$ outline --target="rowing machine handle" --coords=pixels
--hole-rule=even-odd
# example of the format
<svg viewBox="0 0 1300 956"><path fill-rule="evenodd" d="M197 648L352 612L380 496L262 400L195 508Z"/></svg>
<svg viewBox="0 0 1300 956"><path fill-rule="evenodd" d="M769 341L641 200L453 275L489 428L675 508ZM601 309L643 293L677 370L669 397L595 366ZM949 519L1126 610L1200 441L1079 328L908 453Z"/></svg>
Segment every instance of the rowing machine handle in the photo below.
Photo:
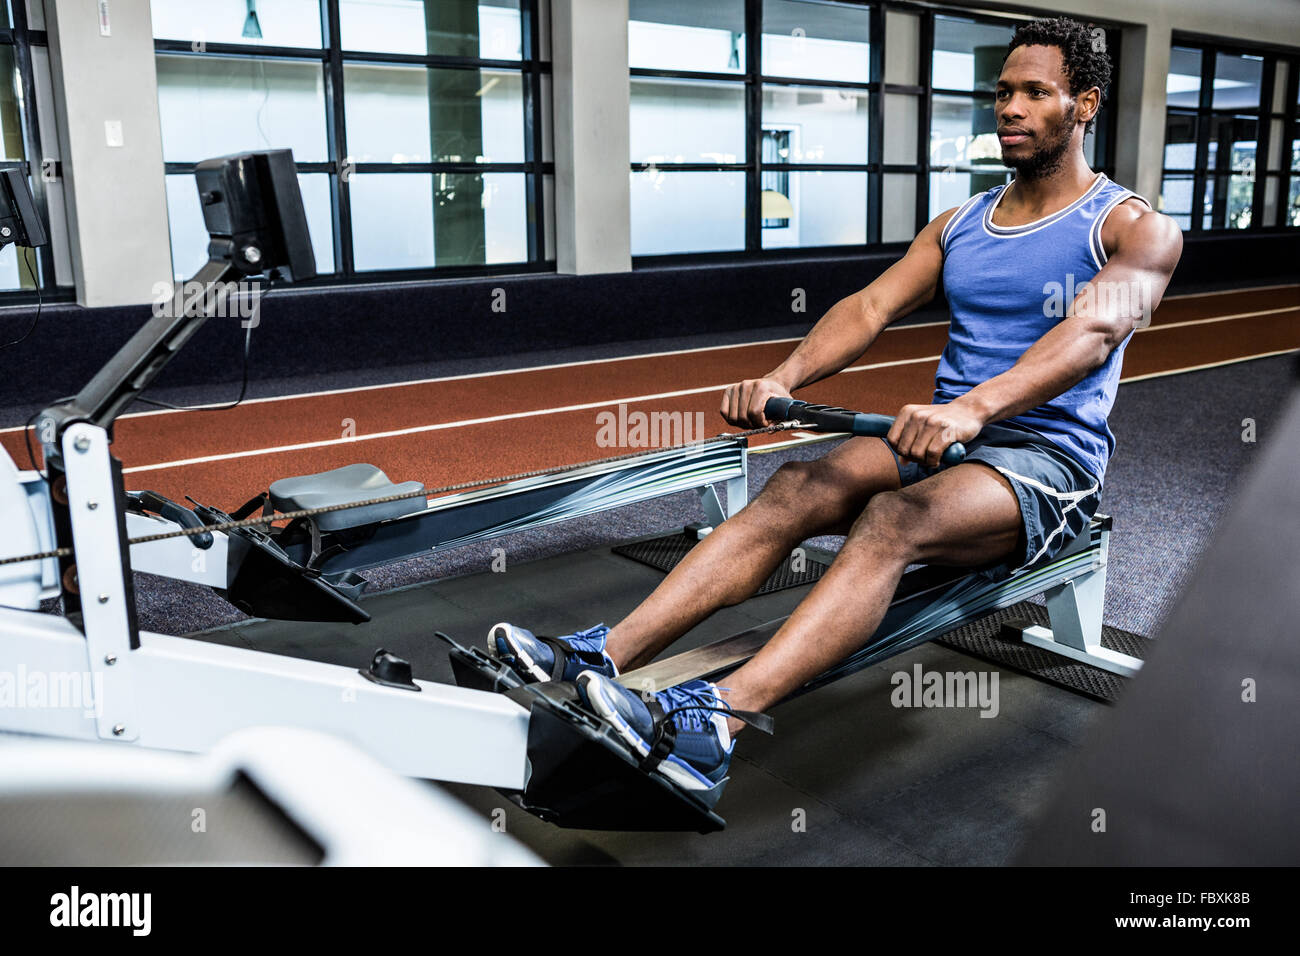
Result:
<svg viewBox="0 0 1300 956"><path fill-rule="evenodd" d="M821 431L834 432L847 432L857 436L886 437L896 420L892 417L876 414L855 412L837 407L811 404L790 398L772 397L765 404L764 415L770 421L799 420ZM954 465L964 460L966 453L963 443L954 442L946 449L941 457L941 462L946 465Z"/></svg>

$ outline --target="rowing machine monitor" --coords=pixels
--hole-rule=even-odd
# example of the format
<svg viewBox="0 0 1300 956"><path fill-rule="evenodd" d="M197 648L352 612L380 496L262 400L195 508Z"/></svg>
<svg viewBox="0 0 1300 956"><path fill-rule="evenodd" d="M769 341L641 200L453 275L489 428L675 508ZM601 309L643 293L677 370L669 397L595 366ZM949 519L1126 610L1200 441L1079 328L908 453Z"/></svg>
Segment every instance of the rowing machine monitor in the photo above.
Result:
<svg viewBox="0 0 1300 956"><path fill-rule="evenodd" d="M811 430L830 432L846 432L856 436L886 437L896 420L892 417L851 411L833 406L811 404L790 398L774 397L765 402L764 417L773 422L797 420ZM963 443L953 442L941 456L941 462L946 465L954 465L964 460L966 453Z"/></svg>
<svg viewBox="0 0 1300 956"><path fill-rule="evenodd" d="M300 281L316 277L314 258L291 150L283 149L232 155L203 161L196 166L195 176L206 228L210 236L209 259L227 261L243 275L272 274L287 281Z"/></svg>
<svg viewBox="0 0 1300 956"><path fill-rule="evenodd" d="M33 248L48 244L48 238L43 221L36 209L25 173L20 168L8 168L0 172L0 247L12 243Z"/></svg>

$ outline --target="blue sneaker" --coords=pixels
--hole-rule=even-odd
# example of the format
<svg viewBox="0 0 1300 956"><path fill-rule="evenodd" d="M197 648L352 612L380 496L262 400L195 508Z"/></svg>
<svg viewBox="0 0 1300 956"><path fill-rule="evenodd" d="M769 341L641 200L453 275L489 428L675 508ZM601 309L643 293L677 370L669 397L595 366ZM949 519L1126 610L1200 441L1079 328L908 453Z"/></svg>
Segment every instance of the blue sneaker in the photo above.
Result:
<svg viewBox="0 0 1300 956"><path fill-rule="evenodd" d="M602 674L589 670L578 675L577 686L584 701L613 727L630 747L643 758L642 769L657 769L682 789L694 791L711 805L717 800L728 769L734 743L727 726L726 715L734 712L718 694L716 685L704 680L692 680L658 693L648 699Z"/></svg>
<svg viewBox="0 0 1300 956"><path fill-rule="evenodd" d="M489 631L488 645L528 683L552 681L574 681L582 671L593 670L612 678L617 676L617 667L603 652L609 628L602 624L559 638L535 636L531 631L505 623L499 623Z"/></svg>

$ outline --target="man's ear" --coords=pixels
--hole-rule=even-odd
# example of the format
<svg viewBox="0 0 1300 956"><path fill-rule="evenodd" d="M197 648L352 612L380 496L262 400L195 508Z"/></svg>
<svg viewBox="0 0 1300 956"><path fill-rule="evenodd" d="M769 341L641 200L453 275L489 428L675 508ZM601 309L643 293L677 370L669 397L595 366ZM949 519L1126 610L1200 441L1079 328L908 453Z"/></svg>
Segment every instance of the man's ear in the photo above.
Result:
<svg viewBox="0 0 1300 956"><path fill-rule="evenodd" d="M1088 90L1083 91L1076 97L1077 115L1080 121L1086 121L1094 118L1099 111L1101 95L1099 87L1094 87Z"/></svg>

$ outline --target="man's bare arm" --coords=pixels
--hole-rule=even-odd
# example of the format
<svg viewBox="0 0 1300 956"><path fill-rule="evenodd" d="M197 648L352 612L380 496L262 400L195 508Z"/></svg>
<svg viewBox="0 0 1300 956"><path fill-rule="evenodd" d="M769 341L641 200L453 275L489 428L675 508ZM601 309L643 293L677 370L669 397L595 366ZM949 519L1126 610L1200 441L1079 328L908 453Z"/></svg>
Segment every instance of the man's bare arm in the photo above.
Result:
<svg viewBox="0 0 1300 956"><path fill-rule="evenodd" d="M815 325L786 360L767 375L730 386L723 395L720 412L731 424L751 427L766 424L762 409L772 395L787 395L794 390L826 378L847 367L866 351L885 327L934 299L942 273L943 257L939 241L942 231L955 209L947 211L928 224L912 242L906 254L867 287L837 302Z"/></svg>
<svg viewBox="0 0 1300 956"><path fill-rule="evenodd" d="M1182 253L1182 232L1172 218L1153 212L1138 215L1118 230L1116 251L1075 299L1066 317L1028 349L1011 369L977 386L963 397L988 421L997 421L1026 412L1064 393L1100 366L1159 303Z"/></svg>
<svg viewBox="0 0 1300 956"><path fill-rule="evenodd" d="M948 443L973 439L985 424L1016 416L1063 394L1100 366L1159 303L1181 254L1182 234L1174 220L1158 213L1127 210L1125 220L1115 226L1115 251L1072 304L1066 317L1027 349L1011 369L980 384L950 403L934 405L907 405L901 410L887 439L900 455L935 466Z"/></svg>

